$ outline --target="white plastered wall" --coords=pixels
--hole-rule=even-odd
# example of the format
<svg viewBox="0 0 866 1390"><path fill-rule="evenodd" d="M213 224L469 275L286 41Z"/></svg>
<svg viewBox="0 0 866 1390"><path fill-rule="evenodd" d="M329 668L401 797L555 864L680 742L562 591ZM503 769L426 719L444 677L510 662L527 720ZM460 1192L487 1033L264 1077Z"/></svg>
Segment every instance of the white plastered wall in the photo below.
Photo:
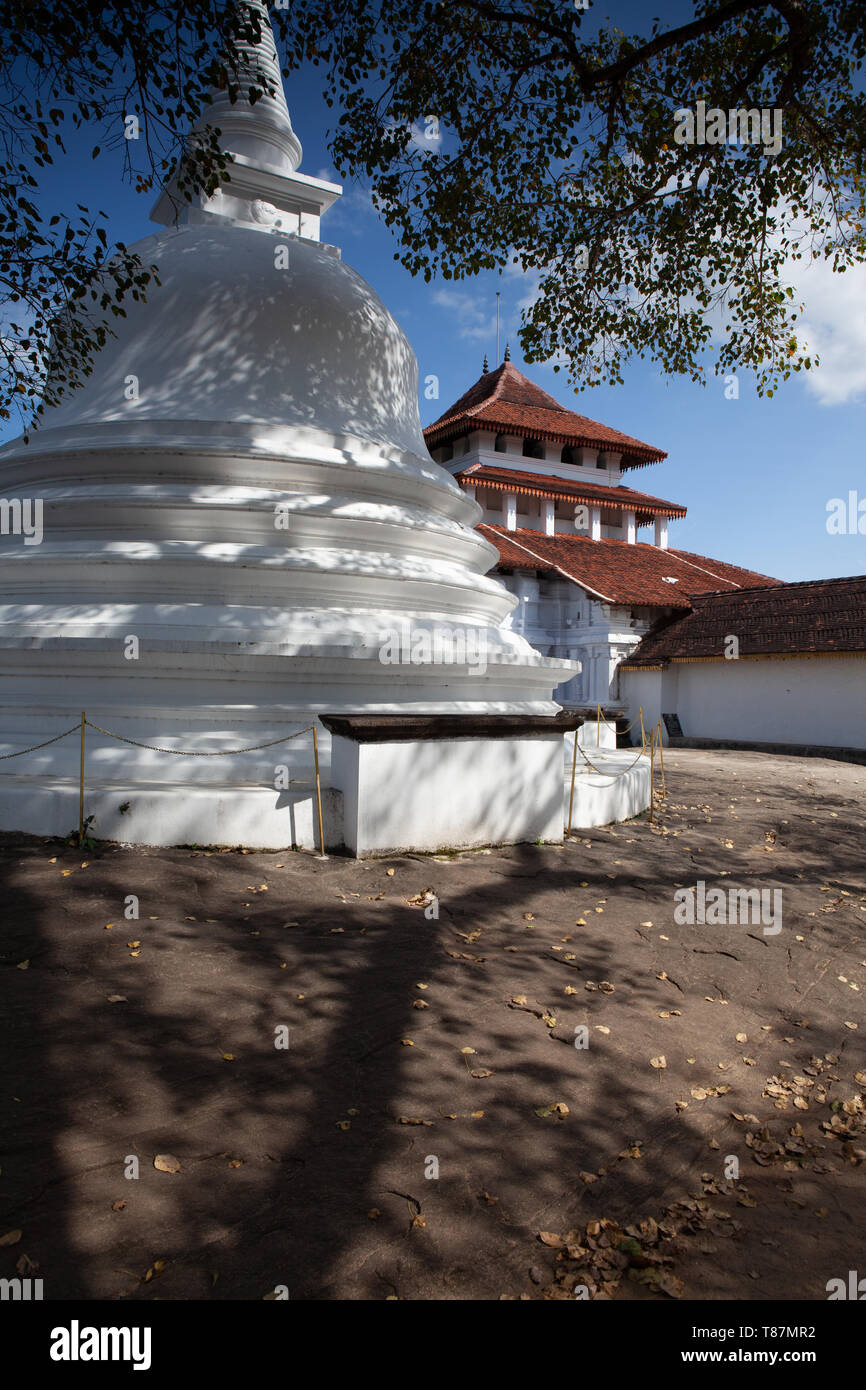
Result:
<svg viewBox="0 0 866 1390"><path fill-rule="evenodd" d="M645 722L652 725L665 712L677 712L685 737L854 748L866 748L866 658L818 656L783 659L745 659L725 661L675 663L665 671L622 670L621 689L632 718L643 705Z"/></svg>

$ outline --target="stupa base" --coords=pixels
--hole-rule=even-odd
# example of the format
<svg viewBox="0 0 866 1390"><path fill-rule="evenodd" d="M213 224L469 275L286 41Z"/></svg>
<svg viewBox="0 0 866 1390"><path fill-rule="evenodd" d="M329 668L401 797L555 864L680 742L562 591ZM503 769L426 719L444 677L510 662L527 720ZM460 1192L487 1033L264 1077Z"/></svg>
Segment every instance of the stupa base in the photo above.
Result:
<svg viewBox="0 0 866 1390"><path fill-rule="evenodd" d="M96 839L136 845L168 847L182 845L233 847L264 850L300 848L320 851L315 784L295 784L283 792L255 785L208 783L184 788L175 783L102 781L88 778L85 811L93 819L89 833ZM79 828L79 788L77 780L0 775L0 830L60 838ZM342 796L329 787L322 787L322 813L326 848L342 847Z"/></svg>
<svg viewBox="0 0 866 1390"><path fill-rule="evenodd" d="M561 843L570 812L572 732L582 716L412 715L323 716L326 733L322 738L322 815L325 849L362 857L404 852L433 852L523 842ZM85 813L94 839L147 846L199 845L268 850L305 849L321 853L315 781L309 777L294 778L286 790L239 779L173 782L142 777L140 768L130 767L122 778L86 776ZM581 738L571 817L573 829L591 828L626 820L646 810L650 799L649 758L637 758L635 750L594 745ZM0 774L0 830L61 838L79 827L79 780L73 776Z"/></svg>

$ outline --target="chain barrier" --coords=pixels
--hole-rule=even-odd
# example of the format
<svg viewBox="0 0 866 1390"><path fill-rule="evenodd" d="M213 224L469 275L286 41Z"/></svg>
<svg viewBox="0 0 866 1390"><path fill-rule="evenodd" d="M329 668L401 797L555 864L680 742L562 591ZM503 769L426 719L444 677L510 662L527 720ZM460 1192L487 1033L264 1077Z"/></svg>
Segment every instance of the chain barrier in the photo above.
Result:
<svg viewBox="0 0 866 1390"><path fill-rule="evenodd" d="M619 729L616 723L608 720L601 711L600 705L597 705L597 722L603 722L607 727L612 729L618 734L628 734L634 726L639 723L639 717L635 717L624 729Z"/></svg>
<svg viewBox="0 0 866 1390"><path fill-rule="evenodd" d="M574 733L574 740L567 834L572 834L572 818L575 783L577 753L579 748L584 760L590 770L613 781L628 774L649 751L650 761L650 788L649 821L653 822L655 798L655 770L654 766L656 739L658 744L658 753L662 778L661 797L666 796L666 787L662 749L661 720L650 729L649 750L647 746L642 706L638 718L633 720L629 728L639 721L641 726L642 734L641 750L631 765L619 772L611 772L599 768L593 764L578 741L578 729ZM600 706L597 706L597 718L605 719L600 712Z"/></svg>
<svg viewBox="0 0 866 1390"><path fill-rule="evenodd" d="M203 751L170 749L140 742L104 729L85 719L85 725L107 736L134 746L153 751L181 756L204 757L227 756L264 749L291 740L309 732L316 732L315 726L310 726L300 731L263 744L230 750Z"/></svg>
<svg viewBox="0 0 866 1390"><path fill-rule="evenodd" d="M50 739L16 752L0 755L0 760L15 758L51 745L80 730L81 744L79 801L79 848L83 844L84 830L85 729L89 727L105 736L130 745L152 751L179 756L202 757L233 756L272 747L295 739L307 733L312 733L314 758L320 854L325 857L317 727L313 725L291 734L260 744L236 749L208 751L170 749L141 742L105 729L86 718L86 714L82 711L80 723Z"/></svg>
<svg viewBox="0 0 866 1390"><path fill-rule="evenodd" d="M30 752L43 748L57 742L73 733L78 731L79 726L77 725L62 733L43 742L21 750L17 752L0 755L0 760L5 760L18 757Z"/></svg>

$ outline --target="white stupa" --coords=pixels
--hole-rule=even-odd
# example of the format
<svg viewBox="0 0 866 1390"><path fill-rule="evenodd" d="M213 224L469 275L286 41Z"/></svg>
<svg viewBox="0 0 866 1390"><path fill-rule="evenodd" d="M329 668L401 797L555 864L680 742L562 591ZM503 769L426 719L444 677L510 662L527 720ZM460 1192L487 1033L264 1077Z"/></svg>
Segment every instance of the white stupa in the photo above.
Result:
<svg viewBox="0 0 866 1390"><path fill-rule="evenodd" d="M254 57L274 74L276 94L251 105L216 96L206 116L233 157L229 184L189 205L168 185L153 210L163 229L134 247L160 274L144 303L128 302L86 384L47 412L27 445L20 439L0 450L0 496L43 501L44 535L40 545L0 536L0 753L14 752L74 725L83 709L92 722L137 742L200 753L256 746L306 726L325 713L554 716L553 689L573 672L572 664L540 656L517 634L500 626L516 600L486 574L498 555L472 528L480 510L427 452L419 422L416 359L406 337L370 286L319 238L321 216L340 195L339 186L298 173L301 151L286 105L271 30L262 5L262 38ZM87 732L87 808L98 836L148 843L313 844L311 738L232 757L175 757ZM0 828L62 834L77 822L78 745L74 736L20 759L0 762ZM344 798L360 795L331 777L329 738L321 729L328 838L344 841ZM524 837L539 823L524 812L512 835L491 824L445 834L442 821L426 834L430 844ZM540 769L509 742L519 794L549 808L562 792L531 786ZM441 629L466 636L468 660L431 660L429 637ZM467 744L460 763L469 779L478 766L478 806L491 800L479 759ZM396 662L382 653L394 631L409 636ZM432 768L453 770L440 744L429 748ZM422 843L426 832L406 830L407 843Z"/></svg>

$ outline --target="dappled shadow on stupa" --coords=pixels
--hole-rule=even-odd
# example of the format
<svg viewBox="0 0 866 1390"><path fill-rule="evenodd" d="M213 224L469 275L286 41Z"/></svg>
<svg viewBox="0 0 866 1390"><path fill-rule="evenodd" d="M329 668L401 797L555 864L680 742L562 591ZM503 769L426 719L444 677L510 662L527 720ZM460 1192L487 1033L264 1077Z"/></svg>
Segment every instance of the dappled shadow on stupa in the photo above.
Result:
<svg viewBox="0 0 866 1390"><path fill-rule="evenodd" d="M111 320L112 337L95 359L92 377L43 419L43 431L85 422L129 422L130 426L151 421L250 423L265 426L307 426L349 434L426 454L418 425L416 361L403 334L372 288L352 269L317 243L232 227L188 227L146 239L136 247L145 260L157 262L161 284L151 286L143 303L129 303L124 320Z"/></svg>
<svg viewBox="0 0 866 1390"><path fill-rule="evenodd" d="M715 1102L694 1102L689 1088L720 1083L717 1063L738 1061L732 1033L741 1026L758 1049L762 1024L793 1031L809 990L807 1054L839 1048L838 1008L789 953L801 889L788 882L791 923L780 938L680 927L672 921L672 883L689 878L680 853L639 827L623 826L610 838L593 832L562 848L528 846L438 860L410 857L367 864L306 856L102 851L90 858L46 847L4 853L9 923L4 951L6 1091L16 1096L16 1139L3 1164L3 1229L22 1227L23 1239L0 1270L23 1250L40 1265L48 1297L259 1299L280 1285L294 1298L487 1297L531 1291L527 1267L553 1260L537 1243L537 1230L565 1230L598 1215L631 1222L686 1194L731 1151L748 1156L730 1109L762 1107L760 1087L778 1064L772 1046L753 1069L734 1068L735 1095ZM826 1252L799 1220L781 1234L788 1284L739 1289L741 1296L816 1296L847 1251ZM838 875L861 879L856 843L842 832L833 864ZM121 905L130 892L140 897L140 919L124 922ZM156 1172L157 1153L176 1155L180 1173ZM427 889L438 897L439 919L423 915ZM126 1156L140 1158L140 1178L124 1180ZM574 1028L589 1028L589 1049L574 1048ZM289 1028L287 1051L273 1046L281 1027ZM664 1052L668 1064L661 1074L648 1060ZM816 931L837 931L838 922L826 917ZM536 1112L567 1105L566 1118ZM609 980L613 994L585 986Z"/></svg>

